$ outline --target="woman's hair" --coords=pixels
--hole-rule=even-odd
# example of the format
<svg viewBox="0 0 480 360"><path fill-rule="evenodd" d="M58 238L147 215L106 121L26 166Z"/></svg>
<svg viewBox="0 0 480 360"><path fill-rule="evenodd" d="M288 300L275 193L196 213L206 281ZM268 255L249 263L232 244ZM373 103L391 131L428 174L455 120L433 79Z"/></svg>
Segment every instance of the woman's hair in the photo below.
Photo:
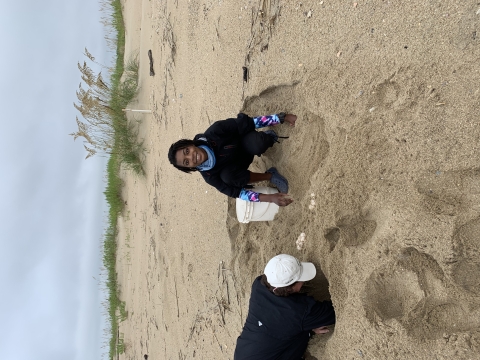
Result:
<svg viewBox="0 0 480 360"><path fill-rule="evenodd" d="M188 167L178 166L176 162L176 155L177 151L185 148L192 145L196 146L200 145L205 144L205 142L197 140L183 139L181 139L170 146L168 153L168 158L171 164L176 168L186 173L190 173L194 171L199 171L194 167L192 168Z"/></svg>
<svg viewBox="0 0 480 360"><path fill-rule="evenodd" d="M266 286L268 290L274 294L274 295L284 297L288 296L294 292L293 288L296 283L296 282L288 286L282 287L274 287L269 284L267 280L267 278L265 274L263 274L261 278L261 283L265 286Z"/></svg>

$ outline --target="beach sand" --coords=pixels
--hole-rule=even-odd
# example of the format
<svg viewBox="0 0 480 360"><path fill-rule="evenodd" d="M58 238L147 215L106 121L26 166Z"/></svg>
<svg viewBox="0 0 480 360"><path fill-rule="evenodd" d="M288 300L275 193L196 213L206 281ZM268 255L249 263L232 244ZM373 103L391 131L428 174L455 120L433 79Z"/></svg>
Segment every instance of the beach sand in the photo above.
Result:
<svg viewBox="0 0 480 360"><path fill-rule="evenodd" d="M138 122L145 149L145 178L123 170L125 209L119 222L117 266L122 299L127 303L128 319L119 325L127 349L120 359L181 359L232 359L236 342L246 318L251 283L272 256L284 252L315 264L319 275L307 287L317 299L332 299L338 322L329 334L313 338L308 349L311 359L480 359L480 56L480 14L478 1L301 1L258 0L252 1L124 0L128 55L138 52L140 63L139 96L130 108L152 110L152 114L130 114L130 121ZM206 184L199 174L184 174L168 164L167 151L172 142L204 131L214 121L236 116L241 111L254 116L284 111L298 115L297 127L279 126L274 129L282 136L290 136L255 160L251 169L261 172L274 165L288 178L294 203L280 210L274 221L241 224L236 219L235 202ZM155 76L149 76L149 49L153 53ZM298 251L295 242L305 232L305 247ZM249 81L243 82L243 66L248 67Z"/></svg>

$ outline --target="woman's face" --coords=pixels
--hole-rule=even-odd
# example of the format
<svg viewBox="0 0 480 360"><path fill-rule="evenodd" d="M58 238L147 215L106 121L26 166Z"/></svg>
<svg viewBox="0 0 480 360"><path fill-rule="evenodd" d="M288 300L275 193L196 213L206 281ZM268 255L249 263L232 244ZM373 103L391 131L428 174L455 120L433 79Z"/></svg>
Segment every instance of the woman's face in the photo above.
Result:
<svg viewBox="0 0 480 360"><path fill-rule="evenodd" d="M194 145L190 145L190 146L180 149L176 153L176 162L177 166L190 168L194 168L198 166L207 160L208 156L205 150Z"/></svg>

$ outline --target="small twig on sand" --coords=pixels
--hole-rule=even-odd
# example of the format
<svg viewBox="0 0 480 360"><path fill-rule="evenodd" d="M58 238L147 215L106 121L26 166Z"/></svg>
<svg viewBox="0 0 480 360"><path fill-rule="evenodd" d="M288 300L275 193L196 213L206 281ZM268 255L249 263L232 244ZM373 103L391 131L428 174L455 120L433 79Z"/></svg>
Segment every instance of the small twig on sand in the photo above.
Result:
<svg viewBox="0 0 480 360"><path fill-rule="evenodd" d="M222 352L223 354L223 350L222 346L219 341L214 331L213 334L213 335L216 340L218 344L220 349Z"/></svg>
<svg viewBox="0 0 480 360"><path fill-rule="evenodd" d="M148 50L148 55L150 62L150 76L154 76L155 74L153 67L153 62L152 51L150 50Z"/></svg>
<svg viewBox="0 0 480 360"><path fill-rule="evenodd" d="M199 312L201 311L198 311L196 316L195 319L194 323L191 328L189 337L187 343L190 341L193 335L196 328L196 326L200 318L199 317Z"/></svg>
<svg viewBox="0 0 480 360"><path fill-rule="evenodd" d="M176 282L175 278L174 277L175 293L176 298L177 310L177 318L179 318L179 309L178 296Z"/></svg>
<svg viewBox="0 0 480 360"><path fill-rule="evenodd" d="M217 302L220 314L222 319L223 325L227 324L226 323L225 320L224 311L225 313L225 307L222 308L222 306L219 299L217 297Z"/></svg>
<svg viewBox="0 0 480 360"><path fill-rule="evenodd" d="M229 270L227 269L222 268L223 284L224 282L226 286L227 298L227 304L230 305L230 297L229 290L228 277L227 279L225 271Z"/></svg>

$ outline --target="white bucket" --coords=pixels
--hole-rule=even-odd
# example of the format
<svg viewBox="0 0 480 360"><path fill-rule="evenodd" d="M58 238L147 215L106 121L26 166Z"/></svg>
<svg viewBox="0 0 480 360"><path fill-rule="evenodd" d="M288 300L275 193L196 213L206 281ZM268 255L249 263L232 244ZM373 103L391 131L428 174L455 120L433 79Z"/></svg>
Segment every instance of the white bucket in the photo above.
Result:
<svg viewBox="0 0 480 360"><path fill-rule="evenodd" d="M264 202L250 202L236 198L236 206L237 218L239 222L243 223L247 223L251 221L269 221L273 220L279 209L279 206L274 203ZM279 193L277 189L269 187L257 187L251 190L259 193L268 194L272 194Z"/></svg>

